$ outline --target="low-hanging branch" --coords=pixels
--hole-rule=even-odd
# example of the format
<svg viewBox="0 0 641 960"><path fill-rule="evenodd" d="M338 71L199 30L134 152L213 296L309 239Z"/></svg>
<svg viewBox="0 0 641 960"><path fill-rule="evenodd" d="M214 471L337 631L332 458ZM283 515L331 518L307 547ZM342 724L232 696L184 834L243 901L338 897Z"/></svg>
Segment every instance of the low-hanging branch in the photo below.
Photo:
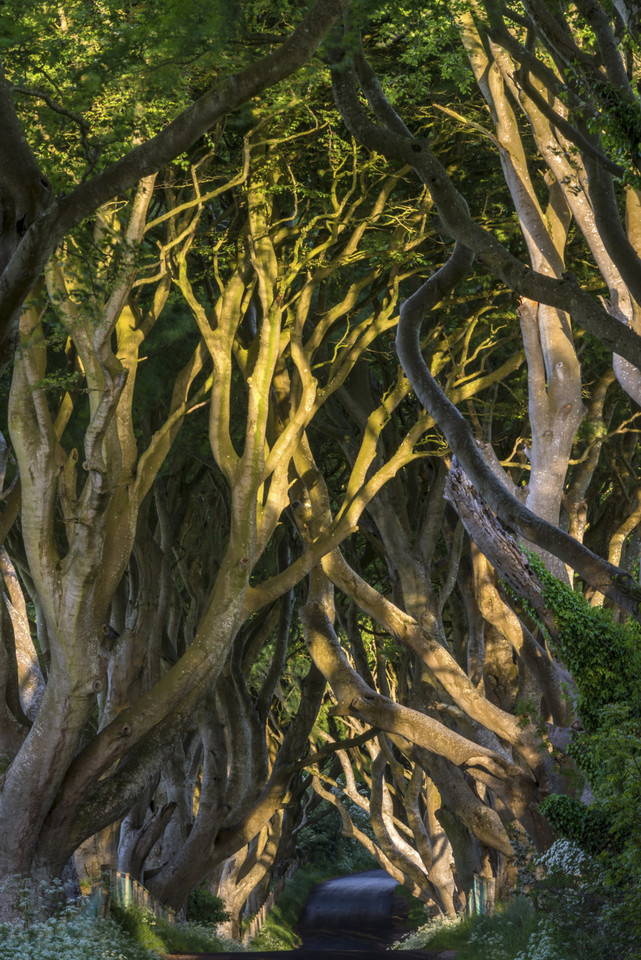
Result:
<svg viewBox="0 0 641 960"><path fill-rule="evenodd" d="M401 364L419 400L436 421L465 472L500 519L525 539L541 547L577 570L586 581L616 602L637 619L641 619L641 592L635 581L625 572L600 558L568 534L531 512L512 495L487 464L466 421L432 377L420 351L420 330L426 316L468 273L475 256L479 257L486 267L526 297L571 311L609 347L617 340L616 350L641 365L641 339L629 328L615 320L616 329L610 326L612 319L573 281L555 280L532 271L514 258L496 239L473 220L464 201L424 139L409 138L401 132L397 123L390 129L383 126L394 112L380 103L381 88L371 91L370 103L375 106L380 123L374 123L365 114L358 100L354 72L343 65L333 71L335 99L348 129L360 142L392 159L411 164L431 192L446 229L457 240L452 255L400 308L396 347Z"/></svg>
<svg viewBox="0 0 641 960"><path fill-rule="evenodd" d="M11 101L11 93L6 82L0 83L0 112L10 132L0 145L0 160L6 165L14 165L17 155L34 183L40 178L43 185L43 196L24 225L25 232L14 250L0 250L3 271L0 280L0 364L5 365L10 358L16 334L16 319L21 307L55 247L70 230L92 214L103 204L129 189L144 177L157 172L191 146L222 117L296 71L311 58L328 30L349 7L351 0L317 0L298 26L278 48L205 92L199 99L184 110L155 136L134 147L104 170L82 183L67 195L53 200L33 155L26 146Z"/></svg>

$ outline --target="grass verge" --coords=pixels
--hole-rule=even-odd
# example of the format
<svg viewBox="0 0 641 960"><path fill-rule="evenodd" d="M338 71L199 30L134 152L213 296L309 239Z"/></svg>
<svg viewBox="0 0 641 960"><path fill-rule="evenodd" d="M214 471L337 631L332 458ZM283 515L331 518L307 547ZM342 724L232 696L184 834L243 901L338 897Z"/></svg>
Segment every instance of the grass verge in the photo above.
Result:
<svg viewBox="0 0 641 960"><path fill-rule="evenodd" d="M301 867L287 883L283 892L272 909L268 914L264 925L251 942L248 949L253 951L292 950L300 946L301 939L295 930L307 899L313 888L319 883L336 875L326 869L315 867Z"/></svg>
<svg viewBox="0 0 641 960"><path fill-rule="evenodd" d="M215 927L191 922L172 924L136 906L125 908L115 905L111 909L112 918L136 945L144 949L154 951L158 954L175 953L196 953L237 952L244 949L239 942L227 940L216 936Z"/></svg>
<svg viewBox="0 0 641 960"><path fill-rule="evenodd" d="M532 904L525 897L517 897L512 901L504 905L498 905L494 915L435 919L422 926L394 945L395 950L420 949L424 948L436 952L447 950L457 950L457 960L536 960L559 960L563 955L557 951L547 956L545 918L536 912Z"/></svg>

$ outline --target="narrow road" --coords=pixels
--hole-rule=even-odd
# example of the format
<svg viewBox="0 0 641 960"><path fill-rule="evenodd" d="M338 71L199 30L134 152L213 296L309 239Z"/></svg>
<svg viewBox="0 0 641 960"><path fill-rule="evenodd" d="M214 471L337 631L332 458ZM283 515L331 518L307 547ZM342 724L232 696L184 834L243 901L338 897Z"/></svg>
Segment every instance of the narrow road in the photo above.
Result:
<svg viewBox="0 0 641 960"><path fill-rule="evenodd" d="M405 930L403 920L407 909L404 899L393 895L397 884L382 869L326 881L313 890L306 904L297 928L302 940L301 948L293 951L167 955L163 960L261 960L330 960L382 960L382 954ZM389 956L398 956L398 960L454 960L455 954L451 950L440 954L423 950L406 950Z"/></svg>
<svg viewBox="0 0 641 960"><path fill-rule="evenodd" d="M367 950L338 950L334 949L318 950L308 950L301 948L293 951L249 952L243 953L183 954L172 954L163 956L163 960L329 960L329 956L334 960L380 960L380 952ZM439 954L422 950L409 950L400 952L390 952L390 958L398 957L398 960L446 960L446 953ZM447 951L447 960L455 958L453 951Z"/></svg>
<svg viewBox="0 0 641 960"><path fill-rule="evenodd" d="M398 883L383 870L373 870L353 875L331 879L316 886L307 901L297 928L302 940L301 950L322 951L356 951L383 952L405 932L404 918L407 914L407 907L403 898L393 896Z"/></svg>

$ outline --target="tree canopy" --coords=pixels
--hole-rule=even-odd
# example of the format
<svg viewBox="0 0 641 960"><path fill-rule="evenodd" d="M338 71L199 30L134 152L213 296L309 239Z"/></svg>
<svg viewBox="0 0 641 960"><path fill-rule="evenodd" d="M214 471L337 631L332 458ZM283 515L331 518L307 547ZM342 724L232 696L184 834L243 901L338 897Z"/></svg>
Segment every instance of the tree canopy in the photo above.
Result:
<svg viewBox="0 0 641 960"><path fill-rule="evenodd" d="M163 902L179 907L202 880L225 896L237 931L243 908L295 854L295 837L326 803L338 809L343 829L433 909L449 914L463 906L475 872L507 882L516 836L544 848L561 822L547 796L566 792L577 809L590 809L589 782L607 794L608 775L570 776L586 730L602 763L601 716L617 716L636 675L637 628L622 625L641 620L639 579L640 219L638 14L627 3L362 2L288 3L277 13L263 2L6 3L1 7L0 286L3 360L1 565L5 591L0 623L0 860L4 872L46 879L112 861L144 881ZM585 597L571 617L592 622L568 646L567 603L551 584ZM602 839L620 827L621 810L607 801ZM638 710L627 707L625 736L636 730Z"/></svg>

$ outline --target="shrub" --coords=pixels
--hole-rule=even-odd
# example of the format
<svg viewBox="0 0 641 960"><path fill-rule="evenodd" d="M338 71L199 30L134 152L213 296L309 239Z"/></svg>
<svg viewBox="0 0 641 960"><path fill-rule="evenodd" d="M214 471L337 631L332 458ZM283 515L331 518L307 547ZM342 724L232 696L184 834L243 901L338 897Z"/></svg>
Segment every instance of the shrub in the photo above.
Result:
<svg viewBox="0 0 641 960"><path fill-rule="evenodd" d="M228 920L230 916L226 910L221 899L216 896L205 886L198 886L189 895L186 907L186 920L198 924L216 924Z"/></svg>
<svg viewBox="0 0 641 960"><path fill-rule="evenodd" d="M544 600L553 610L558 629L557 647L578 688L577 708L584 730L571 744L568 751L587 778L592 789L593 802L586 806L572 798L559 795L549 797L540 807L558 834L579 845L595 861L591 871L600 871L599 890L591 892L592 912L585 917L586 929L595 929L608 944L606 957L641 957L641 768L641 704L638 693L641 682L641 626L635 621L619 624L608 610L591 608L581 595L554 579L537 558L531 556L530 561L543 585ZM585 949L590 949L593 942L588 936ZM598 920L591 923L596 911Z"/></svg>
<svg viewBox="0 0 641 960"><path fill-rule="evenodd" d="M242 950L242 946L235 941L224 940L217 936L215 927L191 922L172 924L137 906L113 906L112 911L113 917L130 938L140 947L162 954L166 953L231 952Z"/></svg>
<svg viewBox="0 0 641 960"><path fill-rule="evenodd" d="M118 904L111 904L111 918L139 947L160 953L165 951L165 942L157 929L158 921L154 914L135 905L124 907Z"/></svg>
<svg viewBox="0 0 641 960"><path fill-rule="evenodd" d="M562 838L556 841L547 852L532 858L531 871L532 881L527 895L537 911L537 927L530 937L528 943L518 956L518 960L560 960L614 960L627 954L621 952L618 934L606 920L605 915L611 894L606 873L599 858L591 855L575 843Z"/></svg>

